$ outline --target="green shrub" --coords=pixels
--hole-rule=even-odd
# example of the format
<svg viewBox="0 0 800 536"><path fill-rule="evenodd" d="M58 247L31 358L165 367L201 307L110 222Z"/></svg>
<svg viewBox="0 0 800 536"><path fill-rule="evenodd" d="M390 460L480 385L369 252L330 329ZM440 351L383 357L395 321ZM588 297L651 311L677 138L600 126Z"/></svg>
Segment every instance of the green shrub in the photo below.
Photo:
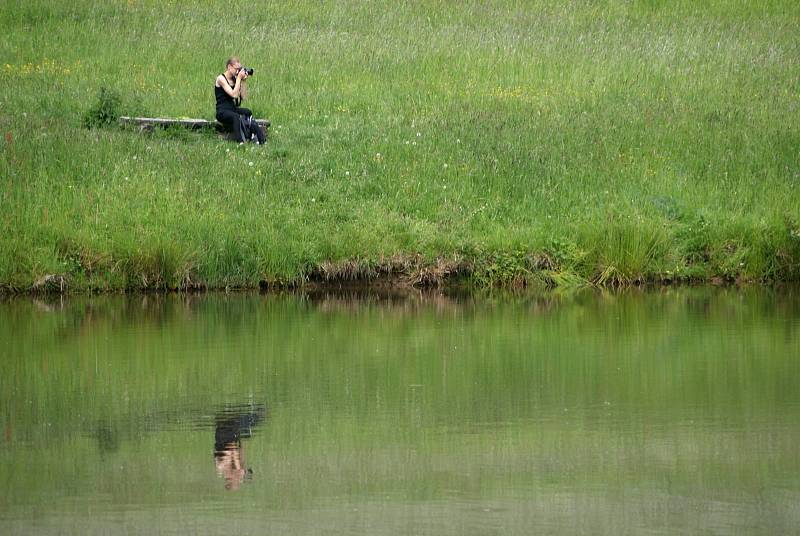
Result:
<svg viewBox="0 0 800 536"><path fill-rule="evenodd" d="M97 100L94 106L90 108L84 117L84 126L88 128L94 128L106 126L117 121L120 115L120 110L122 102L120 95L117 91L105 87L101 87L98 93Z"/></svg>

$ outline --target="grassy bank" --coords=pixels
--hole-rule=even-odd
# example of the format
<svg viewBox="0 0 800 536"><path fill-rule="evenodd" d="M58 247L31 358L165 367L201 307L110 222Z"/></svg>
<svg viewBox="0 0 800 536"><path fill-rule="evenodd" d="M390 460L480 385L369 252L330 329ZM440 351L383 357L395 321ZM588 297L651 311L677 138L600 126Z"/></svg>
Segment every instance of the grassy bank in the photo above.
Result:
<svg viewBox="0 0 800 536"><path fill-rule="evenodd" d="M481 284L602 284L672 280L797 280L800 268L800 7L792 1L626 2L231 2L225 7L199 2L6 0L1 11L0 126L4 135L0 168L0 286L25 291L51 274L50 284L76 289L234 287L395 274L422 285L459 273ZM156 116L212 118L212 83L233 53L255 69L249 107L273 123L268 148L240 148L211 134L169 131L150 134L116 128L84 128L83 119L103 86L121 95L120 112Z"/></svg>

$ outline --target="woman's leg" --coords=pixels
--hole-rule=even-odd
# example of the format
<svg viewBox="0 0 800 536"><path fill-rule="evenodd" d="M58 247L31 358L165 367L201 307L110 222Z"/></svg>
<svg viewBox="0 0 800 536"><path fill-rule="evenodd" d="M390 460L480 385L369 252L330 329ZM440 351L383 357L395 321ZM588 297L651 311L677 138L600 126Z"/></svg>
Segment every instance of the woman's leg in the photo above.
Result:
<svg viewBox="0 0 800 536"><path fill-rule="evenodd" d="M236 140L241 143L245 142L241 126L241 116L237 112L230 110L223 110L217 113L216 118L219 121L232 132Z"/></svg>

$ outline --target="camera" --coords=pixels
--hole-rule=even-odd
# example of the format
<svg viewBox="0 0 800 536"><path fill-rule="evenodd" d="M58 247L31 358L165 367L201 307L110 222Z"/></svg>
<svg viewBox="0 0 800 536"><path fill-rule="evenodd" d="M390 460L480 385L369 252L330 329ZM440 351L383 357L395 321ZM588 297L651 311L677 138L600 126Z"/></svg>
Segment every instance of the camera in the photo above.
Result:
<svg viewBox="0 0 800 536"><path fill-rule="evenodd" d="M252 76L254 72L254 69L252 68L246 67L242 67L241 70L243 70L248 76Z"/></svg>

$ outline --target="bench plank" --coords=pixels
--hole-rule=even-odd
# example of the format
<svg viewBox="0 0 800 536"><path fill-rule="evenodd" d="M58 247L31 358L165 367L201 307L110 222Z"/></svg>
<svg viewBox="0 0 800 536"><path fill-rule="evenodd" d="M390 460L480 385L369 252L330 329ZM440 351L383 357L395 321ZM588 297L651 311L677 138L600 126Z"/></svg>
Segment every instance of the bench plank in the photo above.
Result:
<svg viewBox="0 0 800 536"><path fill-rule="evenodd" d="M163 127L172 126L182 126L188 128L207 128L209 127L222 128L222 124L215 120L211 121L204 119L194 119L190 118L184 119L162 118L132 117L125 116L119 118L120 124L127 124L140 125L144 127L163 126ZM256 119L256 122L265 129L271 125L270 121L265 119Z"/></svg>

